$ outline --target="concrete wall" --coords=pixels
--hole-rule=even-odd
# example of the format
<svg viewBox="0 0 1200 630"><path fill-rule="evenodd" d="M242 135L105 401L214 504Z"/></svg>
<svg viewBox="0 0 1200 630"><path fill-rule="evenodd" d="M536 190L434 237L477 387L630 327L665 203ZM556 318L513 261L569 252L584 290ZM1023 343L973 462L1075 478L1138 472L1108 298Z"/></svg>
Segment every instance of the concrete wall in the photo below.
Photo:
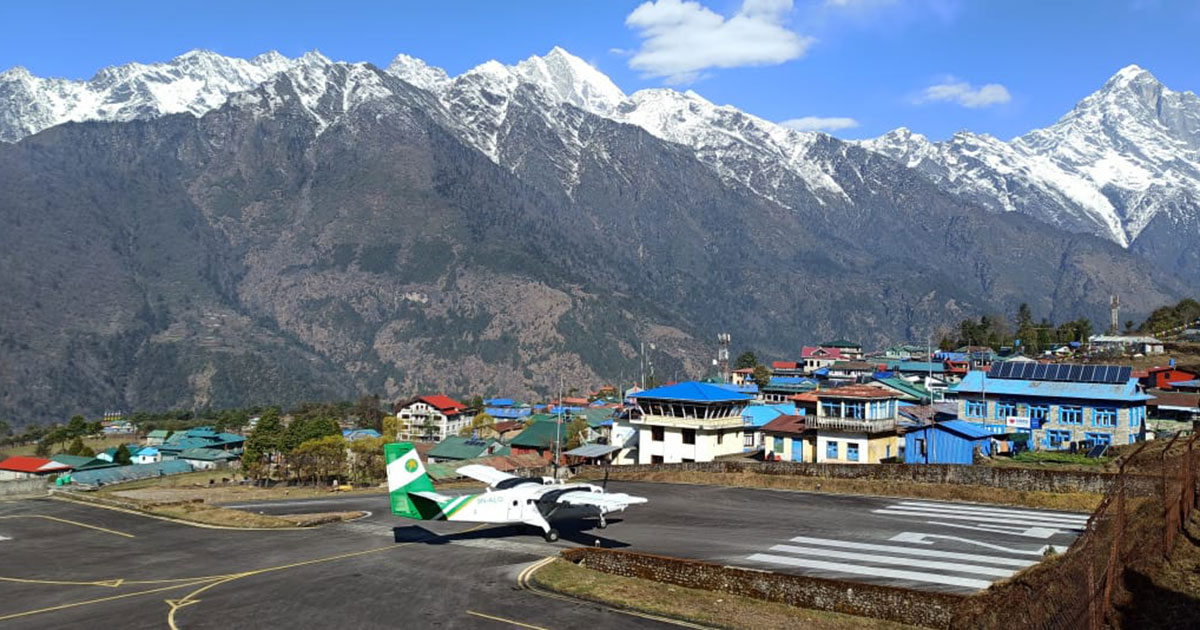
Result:
<svg viewBox="0 0 1200 630"><path fill-rule="evenodd" d="M561 552L564 558L588 568L615 575L645 579L687 587L734 594L811 609L831 611L932 628L950 628L955 609L965 600L962 596L795 575L722 566L708 563L601 548L577 548Z"/></svg>
<svg viewBox="0 0 1200 630"><path fill-rule="evenodd" d="M753 472L761 474L798 476L835 479L866 479L913 483L971 485L1031 491L1104 493L1116 475L1108 473L1069 471L1059 471L981 466L880 464L867 466L851 464L823 464L784 462L709 462L697 463L625 466L618 468L616 472L652 472L685 471L727 473ZM1130 475L1127 484L1132 493L1142 495L1153 492L1160 480L1156 477L1143 477ZM604 475L600 467L585 467L581 472L592 475Z"/></svg>
<svg viewBox="0 0 1200 630"><path fill-rule="evenodd" d="M0 496L12 496L17 495L40 494L45 493L48 485L44 478L36 477L32 478L0 481Z"/></svg>

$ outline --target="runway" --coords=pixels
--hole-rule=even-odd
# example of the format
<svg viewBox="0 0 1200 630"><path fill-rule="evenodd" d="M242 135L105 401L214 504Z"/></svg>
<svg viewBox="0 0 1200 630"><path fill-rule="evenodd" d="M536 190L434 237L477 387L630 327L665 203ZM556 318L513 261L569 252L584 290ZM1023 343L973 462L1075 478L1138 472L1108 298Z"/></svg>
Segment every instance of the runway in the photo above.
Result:
<svg viewBox="0 0 1200 630"><path fill-rule="evenodd" d="M1086 515L985 505L703 486L613 482L610 489L648 497L650 501L612 519L607 530L594 529L594 523L558 524L563 538L552 545L524 527L409 521L391 516L386 495L354 495L248 504L240 508L268 513L362 510L372 514L360 520L303 530L253 531L207 529L84 505L48 499L0 502L0 626L20 628L68 627L109 623L130 627L209 628L353 627L576 628L638 628L670 625L594 606L546 598L516 588L516 576L529 564L575 545L598 545L754 568L966 594L987 586L1039 561L1048 544L1065 549L1086 523Z"/></svg>

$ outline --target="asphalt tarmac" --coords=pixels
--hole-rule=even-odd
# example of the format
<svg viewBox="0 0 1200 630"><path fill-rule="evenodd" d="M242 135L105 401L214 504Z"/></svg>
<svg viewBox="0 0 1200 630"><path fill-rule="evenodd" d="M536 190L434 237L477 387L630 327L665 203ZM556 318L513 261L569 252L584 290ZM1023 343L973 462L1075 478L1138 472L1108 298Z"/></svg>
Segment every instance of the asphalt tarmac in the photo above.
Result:
<svg viewBox="0 0 1200 630"><path fill-rule="evenodd" d="M251 628L355 627L360 628L606 628L665 627L669 624L591 605L548 598L517 587L516 578L526 566L574 545L599 545L761 569L970 594L1039 560L1047 545L1066 548L1082 528L1086 515L973 504L699 486L612 482L610 489L645 496L651 500L611 519L607 530L594 529L594 522L558 523L562 539L551 545L526 527L407 521L390 515L386 495L345 495L326 498L247 504L239 509L274 513L361 510L371 512L363 519L305 530L247 531L202 528L92 506L47 499L0 502L0 627Z"/></svg>

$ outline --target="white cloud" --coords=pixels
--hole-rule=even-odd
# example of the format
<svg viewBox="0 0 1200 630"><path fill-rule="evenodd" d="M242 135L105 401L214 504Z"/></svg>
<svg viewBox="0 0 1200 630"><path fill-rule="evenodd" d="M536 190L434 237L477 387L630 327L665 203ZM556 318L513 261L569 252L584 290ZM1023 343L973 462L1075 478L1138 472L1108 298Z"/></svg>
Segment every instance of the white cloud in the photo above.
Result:
<svg viewBox="0 0 1200 630"><path fill-rule="evenodd" d="M629 62L630 66L647 76L664 77L668 83L687 83L700 78L706 69L778 64L801 57L815 41L813 37L802 36L785 27L783 23L792 10L792 0L744 0L738 12L727 18L692 0L651 0L636 7L626 18L626 25L637 31L643 42Z"/></svg>
<svg viewBox="0 0 1200 630"><path fill-rule="evenodd" d="M918 104L934 102L951 102L969 108L980 108L1009 102L1012 98L1006 87L1000 84L987 84L976 88L966 81L961 81L949 76L945 81L925 88L916 100Z"/></svg>
<svg viewBox="0 0 1200 630"><path fill-rule="evenodd" d="M845 117L825 117L807 116L804 117L786 120L779 123L782 126L799 131L833 131L858 127L860 123L853 118Z"/></svg>

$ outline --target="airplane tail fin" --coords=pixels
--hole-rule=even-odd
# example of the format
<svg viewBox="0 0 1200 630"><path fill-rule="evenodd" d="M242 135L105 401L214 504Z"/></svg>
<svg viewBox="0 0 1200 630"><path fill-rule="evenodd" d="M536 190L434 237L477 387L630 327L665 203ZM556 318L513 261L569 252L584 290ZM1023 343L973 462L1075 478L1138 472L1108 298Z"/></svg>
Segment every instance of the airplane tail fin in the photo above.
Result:
<svg viewBox="0 0 1200 630"><path fill-rule="evenodd" d="M426 520L434 517L440 511L435 504L430 505L431 501L410 494L416 492L433 492L433 485L412 442L385 443L384 450L386 462L386 469L392 512L396 515L415 519Z"/></svg>

